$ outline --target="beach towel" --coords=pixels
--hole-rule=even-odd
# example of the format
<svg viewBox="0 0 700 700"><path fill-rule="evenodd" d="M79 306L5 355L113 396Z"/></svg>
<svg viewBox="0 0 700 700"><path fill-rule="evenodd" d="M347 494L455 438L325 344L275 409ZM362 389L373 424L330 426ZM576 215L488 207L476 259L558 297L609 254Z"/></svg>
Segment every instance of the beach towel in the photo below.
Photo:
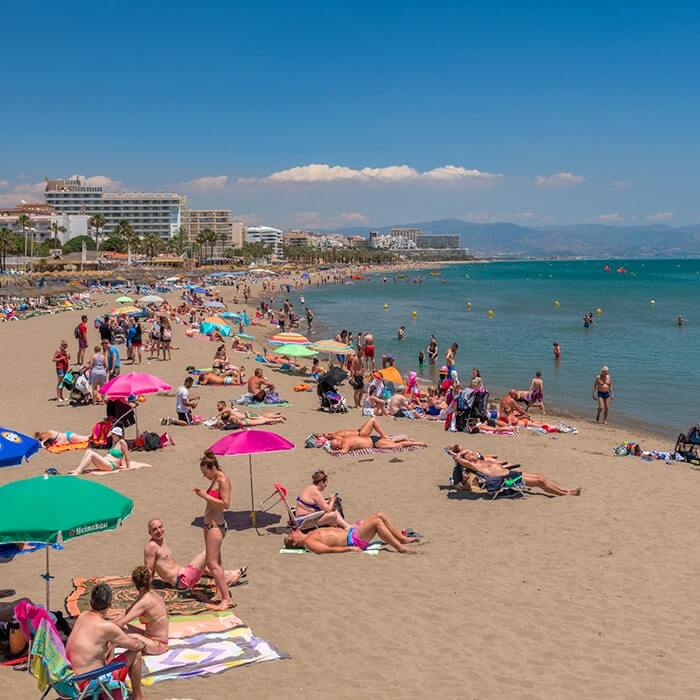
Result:
<svg viewBox="0 0 700 700"><path fill-rule="evenodd" d="M364 552L366 554L372 556L378 556L384 544L382 541L372 541ZM282 547L279 551L280 554L302 554L309 553L309 550L305 549L289 548Z"/></svg>
<svg viewBox="0 0 700 700"><path fill-rule="evenodd" d="M126 469L119 469L108 471L102 470L98 470L88 471L83 474L88 475L95 475L102 476L119 473L119 472L130 471L146 467L150 467L153 465L142 463L135 463L132 461L129 462L130 466Z"/></svg>
<svg viewBox="0 0 700 700"><path fill-rule="evenodd" d="M287 658L287 654L281 652L267 642L255 636L250 628L241 623L237 626L224 632L197 633L183 638L169 638L169 651L159 656L143 656L143 685L147 687L162 681L206 676L220 673L229 669L272 660ZM171 618L170 625L177 624L177 618Z"/></svg>
<svg viewBox="0 0 700 700"><path fill-rule="evenodd" d="M422 448L419 446L407 446L405 447L399 447L390 449L388 448L368 448L353 450L343 454L341 451L326 450L328 454L334 457L357 456L363 456L375 454L391 454L400 452L415 451Z"/></svg>
<svg viewBox="0 0 700 700"><path fill-rule="evenodd" d="M54 684L67 678L73 673L67 659L64 645L52 623L45 618L42 618L34 637L31 652L31 673L37 680L37 684L40 691L44 691L50 684Z"/></svg>
<svg viewBox="0 0 700 700"><path fill-rule="evenodd" d="M89 603L91 592L98 583L107 583L111 586L113 593L113 607L127 608L137 600L138 595L130 577L114 576L106 576L91 578L76 578L72 580L73 589L64 602L68 615L77 616L81 612L89 609ZM198 600L197 596L207 599L215 598L216 590L213 578L205 576L200 581L195 588L189 591L180 591L156 579L153 583L153 588L159 592L163 597L170 615L195 615L205 612L209 612L205 603Z"/></svg>
<svg viewBox="0 0 700 700"><path fill-rule="evenodd" d="M69 451L82 451L86 450L89 446L89 441L73 443L62 445L49 445L44 448L49 452L53 454L58 454Z"/></svg>
<svg viewBox="0 0 700 700"><path fill-rule="evenodd" d="M59 543L50 544L34 542L26 543L9 543L0 545L0 563L5 563L20 555L37 552L48 547L59 551L65 548Z"/></svg>

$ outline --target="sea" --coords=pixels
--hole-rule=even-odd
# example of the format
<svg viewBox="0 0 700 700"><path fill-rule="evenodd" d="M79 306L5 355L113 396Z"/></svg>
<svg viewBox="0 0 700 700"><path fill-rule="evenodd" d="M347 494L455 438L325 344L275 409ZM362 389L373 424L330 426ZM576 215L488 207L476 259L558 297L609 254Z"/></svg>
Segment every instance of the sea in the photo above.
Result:
<svg viewBox="0 0 700 700"><path fill-rule="evenodd" d="M414 368L425 381L434 380L437 367L428 365L426 349L431 333L437 338L441 361L450 342L458 342L457 367L461 379L468 380L472 367L478 367L492 396L501 396L508 388L527 389L536 370L543 372L545 402L576 415L595 418L596 403L592 399L592 382L602 366L607 365L613 378L615 398L611 405L610 423L621 422L640 427L670 438L700 421L700 260L600 260L496 262L447 265L436 269L384 275L374 274L350 284L305 289L305 301L314 311L317 329L314 338L331 337L342 329L374 332L378 363L384 353L393 355L402 373ZM592 311L595 324L585 329L582 316ZM551 348L554 341L561 345L561 359L556 361ZM419 370L418 351L426 353L425 365ZM398 340L398 328L405 325L405 340ZM679 314L688 321L680 327L676 322ZM291 297L297 304L298 292Z"/></svg>

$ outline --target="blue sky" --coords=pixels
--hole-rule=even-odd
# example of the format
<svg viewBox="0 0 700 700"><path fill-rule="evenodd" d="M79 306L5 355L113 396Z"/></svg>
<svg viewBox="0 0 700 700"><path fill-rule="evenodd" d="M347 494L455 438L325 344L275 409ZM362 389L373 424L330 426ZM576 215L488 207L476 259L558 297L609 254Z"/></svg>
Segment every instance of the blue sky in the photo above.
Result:
<svg viewBox="0 0 700 700"><path fill-rule="evenodd" d="M41 197L40 179L76 174L125 189L183 191L192 207L225 206L248 221L283 226L381 225L456 216L478 221L507 220L528 224L590 222L695 224L699 222L700 105L700 11L697 3L433 2L238 2L145 2L59 3L7 0L0 10L3 25L4 103L0 113L0 206Z"/></svg>

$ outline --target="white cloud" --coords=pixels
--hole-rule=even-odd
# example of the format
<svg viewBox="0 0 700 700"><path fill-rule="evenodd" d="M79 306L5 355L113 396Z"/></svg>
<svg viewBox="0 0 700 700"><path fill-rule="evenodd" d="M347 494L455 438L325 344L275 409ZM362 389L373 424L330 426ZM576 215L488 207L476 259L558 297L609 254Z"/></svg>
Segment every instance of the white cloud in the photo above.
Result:
<svg viewBox="0 0 700 700"><path fill-rule="evenodd" d="M275 172L257 181L269 183L321 183L344 182L380 182L387 183L408 182L421 180L438 182L485 181L501 179L502 175L489 173L474 169L467 169L460 166L446 165L422 172L408 165L395 165L377 168L367 167L357 169L346 166L312 163ZM245 184L256 182L256 178L239 178L237 182Z"/></svg>
<svg viewBox="0 0 700 700"><path fill-rule="evenodd" d="M628 188L633 186L633 182L626 180L616 180L611 183L611 186L618 189L623 189Z"/></svg>
<svg viewBox="0 0 700 700"><path fill-rule="evenodd" d="M608 224L612 224L621 223L625 218L619 213L615 212L613 213L609 213L601 214L597 216L592 218L592 220L599 223Z"/></svg>
<svg viewBox="0 0 700 700"><path fill-rule="evenodd" d="M2 188L3 189L8 187L9 185L9 181L0 179L0 188Z"/></svg>
<svg viewBox="0 0 700 700"><path fill-rule="evenodd" d="M16 185L5 192L0 193L0 206L14 207L23 200L27 202L43 202L43 195L45 183L42 181L35 183L21 183ZM2 187L8 187L10 183L4 181L6 184Z"/></svg>
<svg viewBox="0 0 700 700"><path fill-rule="evenodd" d="M87 186L102 187L105 192L120 192L125 190L124 186L122 182L103 175L98 175L86 177L85 175L73 174L70 179L79 179L83 184Z"/></svg>
<svg viewBox="0 0 700 700"><path fill-rule="evenodd" d="M198 192L219 191L225 189L228 183L228 176L224 175L217 176L206 176L198 178L182 183L182 185L186 190Z"/></svg>
<svg viewBox="0 0 700 700"><path fill-rule="evenodd" d="M557 187L565 187L582 184L586 180L583 176L574 174L570 172L560 172L547 176L538 175L535 179L535 184L540 187L546 187L550 188Z"/></svg>
<svg viewBox="0 0 700 700"><path fill-rule="evenodd" d="M668 211L664 212L658 212L647 215L646 218L648 221L657 222L665 222L669 221L673 219L673 212Z"/></svg>

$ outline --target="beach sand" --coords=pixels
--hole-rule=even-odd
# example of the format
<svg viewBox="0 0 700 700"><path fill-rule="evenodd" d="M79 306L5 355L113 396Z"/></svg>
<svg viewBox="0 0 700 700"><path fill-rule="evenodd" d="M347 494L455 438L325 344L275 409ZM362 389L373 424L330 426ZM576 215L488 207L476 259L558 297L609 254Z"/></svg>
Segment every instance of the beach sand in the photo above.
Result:
<svg viewBox="0 0 700 700"><path fill-rule="evenodd" d="M319 450L304 450L303 441L310 432L358 426L363 419L355 409L344 415L320 414L315 393L296 394L290 388L300 380L265 369L293 405L283 410L289 422L273 428L297 444L296 451L253 457L257 503L270 493L275 480L286 485L293 499L319 466L330 474L329 492L341 492L347 517L353 520L381 510L402 527L412 527L426 537L417 557L384 551L377 558L351 554L280 556L281 536L261 528L261 537L246 523L250 500L247 458L222 458L233 487L231 510L245 529L229 531L222 551L226 568L248 565L250 585L232 589L237 614L261 637L289 653L291 658L205 678L159 684L147 690L148 698L273 697L301 694L305 697L584 698L692 697L699 693L700 608L695 577L700 568L700 549L694 544L700 476L686 465L614 457L611 448L626 439L640 438L644 447L671 447L615 428L614 403L609 427L579 421L579 435L538 435L524 432L516 437L448 435L437 422L381 420L389 431L429 441L428 449L391 455L334 458ZM174 555L182 564L203 547L202 531L191 524L204 510L192 487L205 485L197 463L204 449L224 434L201 426L169 429L177 446L135 457L153 463L153 468L93 478L135 499L134 513L118 531L75 539L52 557L52 608L70 592L72 576L126 575L141 562L147 522L153 516L163 519ZM0 423L25 432L50 428L86 432L103 415L100 407L73 408L55 405L52 353L62 337L75 355L73 332L80 312L0 325L3 365ZM522 500L471 500L448 497L446 486L453 463L441 450L457 438L462 444L517 462L564 485L584 487L581 497L550 498L537 494ZM184 378L186 365L209 366L215 343L183 337L183 326L176 326L172 362L146 362L139 368L164 378L176 388ZM43 555L26 555L0 567L0 586L43 602ZM64 473L77 464L80 452L53 456L43 451L23 466L0 469L0 483L41 474L50 465ZM150 397L139 409L139 427L161 433L160 417L174 414L174 397ZM36 697L34 679L3 667L0 674L4 698ZM212 415L217 398L233 399L243 392L237 387L194 387L202 399L197 414ZM279 522L262 521L268 526L284 526L286 519L278 507ZM252 329L258 336L271 335L269 326ZM250 374L256 365L250 356L243 363ZM90 325L90 346L97 335Z"/></svg>

